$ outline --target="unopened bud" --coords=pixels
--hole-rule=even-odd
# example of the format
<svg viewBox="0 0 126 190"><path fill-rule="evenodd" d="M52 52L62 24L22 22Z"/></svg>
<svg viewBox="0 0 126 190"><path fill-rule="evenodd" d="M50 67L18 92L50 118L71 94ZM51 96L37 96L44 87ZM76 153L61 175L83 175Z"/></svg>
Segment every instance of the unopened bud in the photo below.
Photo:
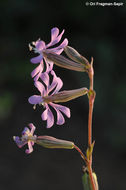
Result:
<svg viewBox="0 0 126 190"><path fill-rule="evenodd" d="M79 89L71 90L58 92L58 93L51 96L47 96L43 98L45 102L52 102L56 103L61 102L66 102L79 97L84 95L88 93L88 89L86 88L81 88Z"/></svg>
<svg viewBox="0 0 126 190"><path fill-rule="evenodd" d="M86 171L82 177L82 179L83 185L85 190L93 190L90 180L89 173ZM93 172L92 174L94 182L95 190L98 190L99 189L98 184L97 177L95 173Z"/></svg>
<svg viewBox="0 0 126 190"><path fill-rule="evenodd" d="M90 65L89 64L88 60L77 52L75 49L69 46L66 46L64 49L64 50L68 57L72 59L72 60L77 62L78 63L84 64L86 66Z"/></svg>
<svg viewBox="0 0 126 190"><path fill-rule="evenodd" d="M36 143L46 148L58 148L69 149L73 149L74 147L74 143L70 141L63 140L54 138L55 137L47 136L38 136L36 140Z"/></svg>

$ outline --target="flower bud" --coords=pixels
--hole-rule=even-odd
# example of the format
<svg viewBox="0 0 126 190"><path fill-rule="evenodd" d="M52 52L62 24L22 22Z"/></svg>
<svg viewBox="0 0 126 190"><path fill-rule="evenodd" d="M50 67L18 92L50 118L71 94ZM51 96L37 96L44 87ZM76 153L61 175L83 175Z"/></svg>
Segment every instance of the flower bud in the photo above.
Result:
<svg viewBox="0 0 126 190"><path fill-rule="evenodd" d="M90 65L89 64L88 60L77 52L75 49L69 46L66 46L64 49L64 50L68 57L72 59L74 61L78 63L84 64L86 66Z"/></svg>
<svg viewBox="0 0 126 190"><path fill-rule="evenodd" d="M76 71L85 72L86 70L85 65L72 61L61 55L57 55L57 54L46 51L44 52L43 53L44 57L45 57L49 60L51 61L58 66L63 67L61 68L65 68L67 69Z"/></svg>
<svg viewBox="0 0 126 190"><path fill-rule="evenodd" d="M83 185L85 190L93 190L91 184L89 175L87 171L86 170L83 176L82 175L82 179ZM92 174L94 182L95 188L95 190L98 190L99 189L98 185L97 178L96 174L93 172Z"/></svg>
<svg viewBox="0 0 126 190"><path fill-rule="evenodd" d="M72 90L57 92L59 93L49 96L47 96L43 98L45 102L52 102L56 103L61 102L66 102L79 97L84 95L88 93L88 89L86 88L81 88L79 89Z"/></svg>
<svg viewBox="0 0 126 190"><path fill-rule="evenodd" d="M55 137L47 136L38 136L36 140L36 143L46 148L58 148L69 149L73 149L74 147L74 143L70 141L63 140L54 138Z"/></svg>

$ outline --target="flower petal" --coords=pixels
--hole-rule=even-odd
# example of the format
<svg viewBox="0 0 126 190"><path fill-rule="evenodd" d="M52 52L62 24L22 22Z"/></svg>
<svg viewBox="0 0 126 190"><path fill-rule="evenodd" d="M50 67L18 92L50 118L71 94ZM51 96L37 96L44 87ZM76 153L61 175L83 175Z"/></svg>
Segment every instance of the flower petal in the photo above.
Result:
<svg viewBox="0 0 126 190"><path fill-rule="evenodd" d="M23 142L18 136L14 136L13 138L19 148L22 148L26 143L27 145L27 140L23 140Z"/></svg>
<svg viewBox="0 0 126 190"><path fill-rule="evenodd" d="M68 41L66 37L64 40L60 45L55 48L51 48L47 50L47 53L50 52L56 53L57 54L58 50L60 55L60 53L59 49L60 50L64 51L62 50L68 45Z"/></svg>
<svg viewBox="0 0 126 190"><path fill-rule="evenodd" d="M56 80L57 81L57 85L55 89L51 95L55 94L62 88L63 84L62 80L61 80L58 76Z"/></svg>
<svg viewBox="0 0 126 190"><path fill-rule="evenodd" d="M23 137L25 135L26 135L30 133L30 131L26 126L22 132Z"/></svg>
<svg viewBox="0 0 126 190"><path fill-rule="evenodd" d="M59 77L56 76L55 72L52 70L51 73L53 75L53 79L51 85L48 87L48 93L51 92L55 88L55 90L53 91L53 93L51 94L52 95L56 93L62 88L63 84L62 80ZM55 87L56 87L56 88Z"/></svg>
<svg viewBox="0 0 126 190"><path fill-rule="evenodd" d="M57 80L56 79L58 78L53 70L52 69L51 74L53 77L53 79L51 85L48 86L48 93L52 91L56 86L57 84Z"/></svg>
<svg viewBox="0 0 126 190"><path fill-rule="evenodd" d="M31 135L33 135L36 128L32 123L29 123L28 126L30 127L31 131L30 130Z"/></svg>
<svg viewBox="0 0 126 190"><path fill-rule="evenodd" d="M39 51L43 50L45 47L45 42L40 40L36 43L36 49Z"/></svg>
<svg viewBox="0 0 126 190"><path fill-rule="evenodd" d="M55 27L51 29L51 41L54 41L56 37L57 37L59 33L59 29L56 27Z"/></svg>
<svg viewBox="0 0 126 190"><path fill-rule="evenodd" d="M51 128L53 126L54 122L54 117L52 112L49 108L48 111L47 116L48 114L47 121L47 128Z"/></svg>
<svg viewBox="0 0 126 190"><path fill-rule="evenodd" d="M40 65L36 67L31 73L32 78L36 76L37 74L42 72L43 70L43 62L39 64Z"/></svg>
<svg viewBox="0 0 126 190"><path fill-rule="evenodd" d="M32 142L30 141L28 141L28 150L27 148L25 152L28 154L32 152L33 151Z"/></svg>
<svg viewBox="0 0 126 190"><path fill-rule="evenodd" d="M47 48L54 45L60 41L65 30L64 29L58 37L59 31L59 29L57 28L53 28L51 32L52 32L51 38L51 42L50 43L46 45L46 49Z"/></svg>
<svg viewBox="0 0 126 190"><path fill-rule="evenodd" d="M43 103L42 102L43 100L41 96L37 95L34 95L30 97L29 96L28 101L29 103L34 105L35 104Z"/></svg>
<svg viewBox="0 0 126 190"><path fill-rule="evenodd" d="M52 107L56 110L57 114L57 125L61 125L65 123L65 120L61 112L54 106Z"/></svg>
<svg viewBox="0 0 126 190"><path fill-rule="evenodd" d="M42 120L47 120L47 117L48 107L42 114L41 116Z"/></svg>
<svg viewBox="0 0 126 190"><path fill-rule="evenodd" d="M44 58L46 65L46 71L44 72L49 73L53 68L53 62L48 60L48 61L45 59Z"/></svg>
<svg viewBox="0 0 126 190"><path fill-rule="evenodd" d="M63 52L64 49L63 48L61 49L55 49L54 52L59 55Z"/></svg>
<svg viewBox="0 0 126 190"><path fill-rule="evenodd" d="M69 118L70 118L71 114L70 113L70 109L68 107L57 104L51 103L49 104L62 112Z"/></svg>
<svg viewBox="0 0 126 190"><path fill-rule="evenodd" d="M38 81L39 77L40 79L41 72L39 72L34 78L34 82Z"/></svg>
<svg viewBox="0 0 126 190"><path fill-rule="evenodd" d="M34 86L35 84L35 86L39 91L41 94L41 96L43 96L47 93L46 92L44 85L39 81L35 81Z"/></svg>
<svg viewBox="0 0 126 190"><path fill-rule="evenodd" d="M40 79L41 77L41 79L45 84L47 87L49 84L49 77L48 73L44 72L46 73L41 73Z"/></svg>
<svg viewBox="0 0 126 190"><path fill-rule="evenodd" d="M46 109L41 116L43 120L47 120L47 128L51 128L53 126L54 122L54 118L53 114L48 105L47 104Z"/></svg>
<svg viewBox="0 0 126 190"><path fill-rule="evenodd" d="M41 62L41 61L43 58L43 57L41 53L40 55L31 59L30 61L34 64Z"/></svg>
<svg viewBox="0 0 126 190"><path fill-rule="evenodd" d="M63 48L68 45L68 39L66 37L63 42L58 46L58 49L61 48L59 49Z"/></svg>

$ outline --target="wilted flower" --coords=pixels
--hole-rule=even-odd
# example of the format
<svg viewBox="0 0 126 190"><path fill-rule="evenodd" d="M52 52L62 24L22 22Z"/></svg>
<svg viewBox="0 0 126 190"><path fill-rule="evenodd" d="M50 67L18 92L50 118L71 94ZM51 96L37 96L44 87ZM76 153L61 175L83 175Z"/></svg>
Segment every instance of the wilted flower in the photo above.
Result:
<svg viewBox="0 0 126 190"><path fill-rule="evenodd" d="M34 95L32 96L28 99L29 103L34 105L35 108L36 104L42 105L45 109L46 108L44 112L43 112L41 116L42 120L47 120L47 128L49 128L53 126L54 122L54 117L52 112L49 106L49 105L53 107L57 114L57 125L61 125L64 124L65 120L62 114L63 112L69 119L70 115L70 109L64 106L57 104L53 103L50 99L50 101L46 101L46 97L53 96L51 95L57 94L62 87L63 83L61 79L60 78L56 76L55 72L52 69L51 74L52 76L53 74L53 79L51 85L49 79L49 75L47 73L43 73L41 76L42 81L44 82L45 86L39 81L37 81L34 83L35 87L39 90L40 94L41 95ZM44 99L45 97L45 101Z"/></svg>
<svg viewBox="0 0 126 190"><path fill-rule="evenodd" d="M32 42L32 44L29 44L29 46L30 50L34 50L34 52L40 54L36 57L31 59L31 62L34 64L40 63L39 66L38 66L33 70L31 74L32 78L35 77L34 80L37 81L44 69L44 65L45 63L46 67L45 71L48 72L52 70L53 66L53 62L48 60L44 57L43 52L47 52L46 51L58 54L61 54L64 49L64 47L66 47L68 43L68 41L69 40L65 39L64 40L61 44L56 47L51 47L57 44L61 39L64 32L64 30L63 30L60 35L59 33L59 29L56 27L51 29L51 39L50 44L49 42L46 46L45 42L39 39L35 42Z"/></svg>
<svg viewBox="0 0 126 190"><path fill-rule="evenodd" d="M71 149L75 148L75 146L73 142L65 140L58 139L54 137L48 136L39 136L33 135L34 132L36 128L31 122L28 126L31 128L31 132L26 126L24 129L22 133L22 136L21 137L15 136L13 138L19 148L21 148L26 144L28 144L28 148L30 149L26 149L25 153L26 152L28 154L32 152L33 151L33 147L32 147L34 144L35 143L46 148L58 148L67 149Z"/></svg>
<svg viewBox="0 0 126 190"><path fill-rule="evenodd" d="M35 130L35 126L31 123L28 125L30 128L32 130L29 130L29 128L25 127L22 133L22 137L14 136L13 138L19 148L21 148L26 144L28 144L28 150L27 148L25 152L28 154L32 152L33 151L33 147L32 147L34 144L35 139L36 141L37 136L35 135L33 135Z"/></svg>

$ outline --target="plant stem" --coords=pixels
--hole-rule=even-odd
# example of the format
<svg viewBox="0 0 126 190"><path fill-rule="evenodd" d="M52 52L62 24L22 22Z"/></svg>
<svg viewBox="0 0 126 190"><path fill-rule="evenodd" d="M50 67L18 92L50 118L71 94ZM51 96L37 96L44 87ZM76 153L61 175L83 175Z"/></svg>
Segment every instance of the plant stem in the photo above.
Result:
<svg viewBox="0 0 126 190"><path fill-rule="evenodd" d="M74 148L79 152L81 156L84 160L86 163L87 165L88 163L88 161L86 157L82 152L78 146L74 145Z"/></svg>
<svg viewBox="0 0 126 190"><path fill-rule="evenodd" d="M93 107L93 99L91 96L89 99L89 110L88 123L88 146L91 147L92 141L92 121Z"/></svg>
<svg viewBox="0 0 126 190"><path fill-rule="evenodd" d="M92 58L90 67L88 75L89 75L90 82L90 86L89 90L91 93L89 95L89 108L88 123L88 147L90 148L92 144L92 119L93 109L95 97L95 94L93 88L93 79L94 75L93 64L93 58ZM90 181L92 186L92 190L96 190L93 177L92 172L92 154L89 159L89 162L87 164L88 171L89 173Z"/></svg>

